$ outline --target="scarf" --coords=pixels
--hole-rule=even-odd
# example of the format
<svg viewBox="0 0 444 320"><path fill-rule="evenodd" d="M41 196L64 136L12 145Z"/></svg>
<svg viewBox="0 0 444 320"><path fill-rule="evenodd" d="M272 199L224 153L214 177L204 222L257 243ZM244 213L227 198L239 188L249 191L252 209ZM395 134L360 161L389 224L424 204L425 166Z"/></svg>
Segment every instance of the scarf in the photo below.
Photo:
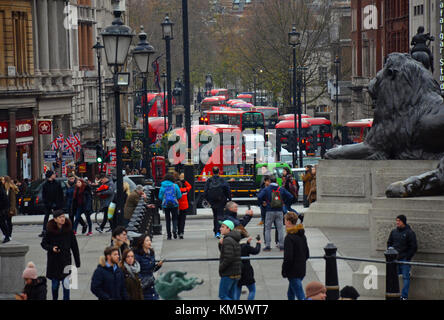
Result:
<svg viewBox="0 0 444 320"><path fill-rule="evenodd" d="M125 268L130 274L132 278L136 278L136 273L137 275L140 271L140 266L139 262L135 260L134 264L132 266L124 262L124 266Z"/></svg>

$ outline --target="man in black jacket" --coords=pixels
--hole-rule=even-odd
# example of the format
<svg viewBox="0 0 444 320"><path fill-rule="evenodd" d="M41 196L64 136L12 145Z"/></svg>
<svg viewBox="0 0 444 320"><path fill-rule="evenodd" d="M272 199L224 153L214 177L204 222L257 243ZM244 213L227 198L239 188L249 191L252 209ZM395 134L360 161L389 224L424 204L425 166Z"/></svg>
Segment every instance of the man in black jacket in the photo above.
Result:
<svg viewBox="0 0 444 320"><path fill-rule="evenodd" d="M241 277L242 268L241 255L241 247L239 243L241 239L241 233L234 229L234 223L230 220L225 220L221 225L220 231L224 238L220 240L219 245L220 255L219 274L221 278L219 289L219 298L222 300L235 300L237 284Z"/></svg>
<svg viewBox="0 0 444 320"><path fill-rule="evenodd" d="M309 249L307 244L307 240L305 236L305 232L302 224L297 225L298 217L296 213L290 211L285 216L285 223L287 234L284 241L284 260L282 266L282 275L284 278L288 278L289 284L288 290L287 292L288 300L295 300L295 296L300 300L305 300L305 296L303 288L302 281L306 274L306 262L309 257Z"/></svg>
<svg viewBox="0 0 444 320"><path fill-rule="evenodd" d="M203 198L207 200L210 204L213 212L213 231L216 238L220 238L220 226L219 221L223 219L224 208L227 201L231 201L231 194L230 187L224 179L219 176L219 167L213 167L213 176L207 180L206 185L205 183Z"/></svg>
<svg viewBox="0 0 444 320"><path fill-rule="evenodd" d="M247 210L244 217L242 219L238 219L237 214L238 210L238 206L237 202L229 201L226 205L223 216L223 220L231 220L236 228L239 225L243 225L241 226L246 227L248 223L249 223L253 216L253 211L250 209Z"/></svg>
<svg viewBox="0 0 444 320"><path fill-rule="evenodd" d="M413 257L417 250L417 245L416 234L410 227L407 223L407 219L405 215L399 215L396 219L397 228L393 229L390 234L389 238L387 242L387 247L391 247L395 248L398 252L398 261L411 261L412 257ZM410 273L411 265L399 264L398 267L398 274L402 274L403 280L403 287L401 297L402 300L407 300L410 282Z"/></svg>
<svg viewBox="0 0 444 320"><path fill-rule="evenodd" d="M62 187L58 181L56 181L56 175L52 170L48 170L45 175L47 179L42 188L42 200L45 206L45 214L42 233L38 236L43 237L46 230L47 224L49 219L49 215L54 211L52 210L63 209L64 201L64 195Z"/></svg>
<svg viewBox="0 0 444 320"><path fill-rule="evenodd" d="M107 247L104 252L104 256L100 257L100 262L92 277L91 288L92 293L100 300L128 300L128 297L125 285L124 275L122 271L118 266L120 257L119 254L119 249L116 247Z"/></svg>

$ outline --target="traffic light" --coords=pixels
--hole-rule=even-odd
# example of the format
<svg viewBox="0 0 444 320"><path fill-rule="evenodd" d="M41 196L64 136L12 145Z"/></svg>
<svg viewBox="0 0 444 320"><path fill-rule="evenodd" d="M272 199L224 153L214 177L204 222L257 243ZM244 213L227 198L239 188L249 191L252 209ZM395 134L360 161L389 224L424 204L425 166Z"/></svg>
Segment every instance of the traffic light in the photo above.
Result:
<svg viewBox="0 0 444 320"><path fill-rule="evenodd" d="M306 146L307 140L305 139L301 139L301 147L302 151L306 150Z"/></svg>
<svg viewBox="0 0 444 320"><path fill-rule="evenodd" d="M101 163L103 162L103 151L101 145L96 145L96 162L100 164Z"/></svg>

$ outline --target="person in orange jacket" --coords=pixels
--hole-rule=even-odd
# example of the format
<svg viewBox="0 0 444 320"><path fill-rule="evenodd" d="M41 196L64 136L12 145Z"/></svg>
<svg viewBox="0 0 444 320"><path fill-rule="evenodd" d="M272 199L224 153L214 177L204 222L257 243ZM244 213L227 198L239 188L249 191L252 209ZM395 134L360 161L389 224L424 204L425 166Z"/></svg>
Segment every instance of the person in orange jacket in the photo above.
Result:
<svg viewBox="0 0 444 320"><path fill-rule="evenodd" d="M189 207L188 198L188 193L192 188L190 184L186 181L185 182L184 173L180 173L179 180L177 184L179 185L182 196L178 201L179 203L178 229L179 239L183 239L186 217L187 212Z"/></svg>

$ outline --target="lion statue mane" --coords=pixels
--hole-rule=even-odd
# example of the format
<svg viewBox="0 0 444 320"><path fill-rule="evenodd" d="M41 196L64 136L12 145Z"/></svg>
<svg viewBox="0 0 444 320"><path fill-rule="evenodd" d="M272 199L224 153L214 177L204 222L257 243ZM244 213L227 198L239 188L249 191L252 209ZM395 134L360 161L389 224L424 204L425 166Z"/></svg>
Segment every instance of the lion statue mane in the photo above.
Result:
<svg viewBox="0 0 444 320"><path fill-rule="evenodd" d="M413 59L409 54L393 53L387 57L384 67L370 83L368 90L375 103L373 125L371 129L363 143L341 146L330 150L325 154L325 159L350 159L383 160L393 159L406 160L441 160L436 170L392 184L386 191L386 195L390 197L405 197L412 196L442 194L444 189L444 104L439 85L430 72L419 62Z"/></svg>
<svg viewBox="0 0 444 320"><path fill-rule="evenodd" d="M432 78L432 74L408 54L393 53L388 56L383 69L379 71L375 79L370 82L368 89L370 95L375 102L374 118L372 127L363 143L343 146L332 149L324 155L326 159L356 159L379 160L393 159L414 160L435 160L444 157L444 106L438 82Z"/></svg>

